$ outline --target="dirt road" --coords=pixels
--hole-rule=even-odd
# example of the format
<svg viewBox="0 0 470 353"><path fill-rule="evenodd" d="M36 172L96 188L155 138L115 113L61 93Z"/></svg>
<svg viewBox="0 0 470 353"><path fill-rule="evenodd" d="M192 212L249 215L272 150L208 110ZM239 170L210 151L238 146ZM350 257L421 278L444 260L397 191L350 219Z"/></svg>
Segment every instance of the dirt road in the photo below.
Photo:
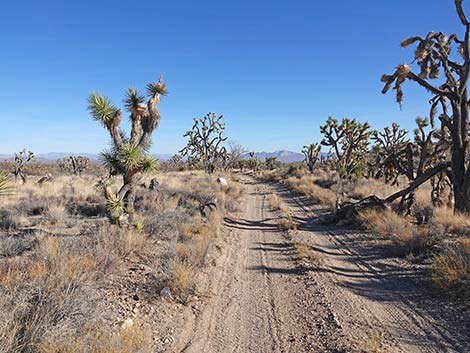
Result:
<svg viewBox="0 0 470 353"><path fill-rule="evenodd" d="M429 306L436 309L435 299L422 295L416 272L403 268L403 263L397 263L379 246L370 246L370 239L343 229L330 229L314 224L316 209L283 187L261 185L247 176L245 182L247 197L238 218L225 220L229 235L216 265L208 273L208 299L194 320L190 320L185 334L175 352L200 353L257 352L261 353L278 352L470 352L470 344L464 328L459 324L458 311L429 310ZM287 204L299 224L299 230L290 235L278 227L278 214L272 210L267 200L269 193L277 193ZM305 263L297 259L293 244L300 242L308 244L319 261L315 264ZM449 316L457 315L450 324Z"/></svg>

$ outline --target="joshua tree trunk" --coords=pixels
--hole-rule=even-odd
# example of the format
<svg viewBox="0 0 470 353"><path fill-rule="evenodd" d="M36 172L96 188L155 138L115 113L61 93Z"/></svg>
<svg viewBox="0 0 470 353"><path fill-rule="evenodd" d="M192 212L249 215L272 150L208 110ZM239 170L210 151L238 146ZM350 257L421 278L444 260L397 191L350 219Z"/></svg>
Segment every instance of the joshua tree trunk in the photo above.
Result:
<svg viewBox="0 0 470 353"><path fill-rule="evenodd" d="M414 60L420 68L420 74L415 74L407 64L400 64L392 75L382 75L382 81L386 84L382 92L386 93L392 86L396 93L397 102L401 104L403 97L402 84L407 80L415 82L433 94L431 101L431 123L437 115L442 124L442 131L447 130L450 134L451 152L450 167L456 212L470 214L470 170L468 150L468 131L470 102L468 98L468 83L470 75L470 24L462 7L463 0L454 0L458 16L465 29L465 37L461 40L456 34L446 35L441 32L429 32L426 37L417 36L408 38L402 42L402 46L406 47L414 43L418 43ZM446 75L437 87L432 84L432 80L437 79L442 74ZM462 60L455 62L452 50L459 53Z"/></svg>

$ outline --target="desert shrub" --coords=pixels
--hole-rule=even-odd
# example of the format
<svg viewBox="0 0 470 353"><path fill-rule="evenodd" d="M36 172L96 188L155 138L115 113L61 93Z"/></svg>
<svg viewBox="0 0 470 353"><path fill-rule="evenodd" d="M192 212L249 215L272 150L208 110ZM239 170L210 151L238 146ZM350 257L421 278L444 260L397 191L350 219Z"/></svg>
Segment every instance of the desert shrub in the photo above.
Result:
<svg viewBox="0 0 470 353"><path fill-rule="evenodd" d="M67 218L67 213L66 209L63 205L57 204L50 204L47 209L45 213L45 217L48 222L53 225L59 225L64 223L66 216Z"/></svg>
<svg viewBox="0 0 470 353"><path fill-rule="evenodd" d="M191 295L194 291L195 287L195 270L192 264L186 261L175 261L174 265L170 269L170 274L166 284L170 289L173 294L183 303L187 303Z"/></svg>
<svg viewBox="0 0 470 353"><path fill-rule="evenodd" d="M438 236L435 231L430 228L419 228L411 223L409 219L398 215L390 210L382 211L370 210L362 212L359 216L361 223L368 229L377 235L393 241L398 246L399 250L405 254L410 254L417 255L423 253L433 247L436 243Z"/></svg>
<svg viewBox="0 0 470 353"><path fill-rule="evenodd" d="M294 190L303 194L313 200L314 202L331 207L335 206L336 198L336 194L331 190L320 187L314 183L314 179L310 176L306 176L299 178L291 177L286 180L286 183Z"/></svg>
<svg viewBox="0 0 470 353"><path fill-rule="evenodd" d="M25 251L32 249L36 242L35 237L29 236L30 237L13 235L9 236L5 235L0 235L0 257L9 257L16 256L21 254Z"/></svg>
<svg viewBox="0 0 470 353"><path fill-rule="evenodd" d="M362 199L372 195L374 195L380 198L385 198L399 190L398 187L385 184L382 180L361 178L362 179L352 180L347 182L343 187L346 194L350 197L356 199Z"/></svg>
<svg viewBox="0 0 470 353"><path fill-rule="evenodd" d="M17 214L14 210L4 209L0 209L0 229L2 229L8 231L17 229L19 226L20 222L19 218Z"/></svg>
<svg viewBox="0 0 470 353"><path fill-rule="evenodd" d="M284 214L279 220L279 226L284 230L293 230L297 229L298 225L296 221L293 219L291 215L287 214Z"/></svg>
<svg viewBox="0 0 470 353"><path fill-rule="evenodd" d="M273 210L281 211L285 213L286 212L288 212L288 208L286 204L275 194L270 194L268 198L268 201L271 206Z"/></svg>
<svg viewBox="0 0 470 353"><path fill-rule="evenodd" d="M130 229L123 229L115 225L111 225L107 224L100 227L96 233L96 251L100 253L102 257L111 258L124 259L133 254L139 254L139 256L143 256L150 251L152 244L152 240L145 233Z"/></svg>
<svg viewBox="0 0 470 353"><path fill-rule="evenodd" d="M78 337L71 341L67 341L62 339L49 340L40 344L39 353L152 353L152 337L151 330L139 326L135 323L134 325L124 328L118 332L104 332L102 328L90 330L82 336Z"/></svg>
<svg viewBox="0 0 470 353"><path fill-rule="evenodd" d="M438 207L433 210L433 216L432 223L446 233L451 233L459 235L470 235L470 219L467 215L456 213L450 208L446 207Z"/></svg>
<svg viewBox="0 0 470 353"><path fill-rule="evenodd" d="M317 252L309 245L305 243L299 242L294 242L293 245L295 251L297 255L299 260L307 261L308 262L315 265L320 265L323 261L323 257Z"/></svg>
<svg viewBox="0 0 470 353"><path fill-rule="evenodd" d="M433 279L438 286L442 288L450 289L469 290L470 288L470 238L465 238L455 243L447 245L441 253L435 256L432 267L433 271Z"/></svg>
<svg viewBox="0 0 470 353"><path fill-rule="evenodd" d="M21 198L16 205L15 208L19 212L28 216L35 216L44 214L48 208L50 202L45 198L40 197L35 195L30 196Z"/></svg>
<svg viewBox="0 0 470 353"><path fill-rule="evenodd" d="M172 210L164 213L149 215L145 218L144 225L144 232L150 237L158 238L163 239L176 239L179 234L178 227L174 225L184 224L184 223L189 222L189 216L179 210Z"/></svg>
<svg viewBox="0 0 470 353"><path fill-rule="evenodd" d="M66 205L66 208L69 213L73 215L77 215L87 217L104 217L106 214L106 209L104 203L92 203L88 201L81 201L83 202L77 201L79 202L71 202Z"/></svg>
<svg viewBox="0 0 470 353"><path fill-rule="evenodd" d="M100 319L95 309L96 298L90 288L90 283L95 283L99 276L96 262L93 256L86 252L86 248L80 244L49 236L40 238L31 255L25 258L18 258L2 262L0 266L0 343L0 352L38 352L38 347L49 338L58 337L78 337L82 329Z"/></svg>

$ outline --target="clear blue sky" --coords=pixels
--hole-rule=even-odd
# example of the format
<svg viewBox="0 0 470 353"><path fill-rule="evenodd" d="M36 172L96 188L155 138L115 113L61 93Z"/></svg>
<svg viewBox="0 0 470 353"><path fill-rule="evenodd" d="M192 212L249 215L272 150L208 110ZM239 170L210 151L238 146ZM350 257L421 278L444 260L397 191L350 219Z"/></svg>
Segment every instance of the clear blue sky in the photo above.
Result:
<svg viewBox="0 0 470 353"><path fill-rule="evenodd" d="M3 1L0 16L0 118L1 126L0 153L10 153L26 147L40 153L53 151L70 152L98 152L108 145L107 132L90 118L86 110L86 97L92 91L102 92L121 107L124 90L131 85L143 89L146 83L164 73L170 94L160 104L163 116L161 125L154 135L153 151L157 153L174 153L186 143L182 136L192 123L192 119L211 111L225 114L228 136L253 150L301 149L302 145L319 139L319 126L328 116L356 118L369 121L375 128L396 121L411 129L415 116L428 114L427 94L409 84L405 85L405 99L402 112L394 101L394 94L381 95L380 75L391 72L398 63L411 60L413 49L400 49L399 42L410 35L426 33L430 30L462 33L451 0L420 0L256 1L155 1L45 1ZM470 2L464 4L470 11Z"/></svg>

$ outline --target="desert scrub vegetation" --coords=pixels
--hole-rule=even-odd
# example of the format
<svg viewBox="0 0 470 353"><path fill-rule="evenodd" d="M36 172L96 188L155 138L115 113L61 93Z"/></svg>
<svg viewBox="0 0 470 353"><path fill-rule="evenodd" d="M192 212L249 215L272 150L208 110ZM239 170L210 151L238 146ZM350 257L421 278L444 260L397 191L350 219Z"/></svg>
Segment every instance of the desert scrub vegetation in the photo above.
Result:
<svg viewBox="0 0 470 353"><path fill-rule="evenodd" d="M299 178L295 177L290 177L285 181L288 186L294 190L308 197L317 203L331 207L334 207L337 197L336 193L330 189L326 188L320 186L315 183L316 178L311 175L305 175Z"/></svg>
<svg viewBox="0 0 470 353"><path fill-rule="evenodd" d="M468 292L470 288L470 238L464 238L445 246L441 253L435 256L432 266L434 280L439 287L446 289L455 289L460 291L464 290Z"/></svg>
<svg viewBox="0 0 470 353"><path fill-rule="evenodd" d="M135 313L135 304L148 310L163 303L152 298L167 286L176 301L186 303L197 290L197 276L207 261L208 255L221 233L222 218L226 212L235 211L243 192L242 187L227 174L228 188L218 184L216 175L206 175L200 172L149 174L135 191L135 212L133 224L128 227L120 227L110 222L103 206L107 200L97 185L99 178L94 175L57 175L49 182L40 185L36 181L39 177L30 177L27 184L9 182L13 192L0 197L0 347L0 352L87 352L151 352L156 341L150 324L155 318ZM159 181L156 191L147 187L152 178ZM133 302L131 307L128 299L136 296L135 291L143 292ZM143 268L145 274L135 277L135 268ZM120 185L110 185L115 190Z"/></svg>
<svg viewBox="0 0 470 353"><path fill-rule="evenodd" d="M305 261L313 265L318 266L322 264L324 259L322 255L320 253L316 252L314 248L311 246L305 243L301 242L294 242L293 245L294 250L297 255L297 259L303 261Z"/></svg>
<svg viewBox="0 0 470 353"><path fill-rule="evenodd" d="M390 240L397 245L400 252L404 254L420 255L429 250L435 245L439 236L432 227L420 227L413 223L407 218L401 216L390 210L379 211L375 210L368 210L359 214L359 218L363 225L377 235Z"/></svg>

